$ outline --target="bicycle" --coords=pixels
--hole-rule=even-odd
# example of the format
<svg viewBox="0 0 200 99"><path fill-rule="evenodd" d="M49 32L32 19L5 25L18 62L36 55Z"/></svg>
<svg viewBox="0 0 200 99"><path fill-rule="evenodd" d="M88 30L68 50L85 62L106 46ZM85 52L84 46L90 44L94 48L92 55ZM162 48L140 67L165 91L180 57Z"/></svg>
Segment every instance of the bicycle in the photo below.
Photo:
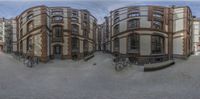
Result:
<svg viewBox="0 0 200 99"><path fill-rule="evenodd" d="M26 57L28 58L24 59L24 64L28 67L32 68L33 66L33 61L31 57Z"/></svg>
<svg viewBox="0 0 200 99"><path fill-rule="evenodd" d="M125 58L121 57L117 57L114 59L115 65L115 70L117 71L121 71L126 67L131 65L129 64L131 64L129 59L127 57Z"/></svg>

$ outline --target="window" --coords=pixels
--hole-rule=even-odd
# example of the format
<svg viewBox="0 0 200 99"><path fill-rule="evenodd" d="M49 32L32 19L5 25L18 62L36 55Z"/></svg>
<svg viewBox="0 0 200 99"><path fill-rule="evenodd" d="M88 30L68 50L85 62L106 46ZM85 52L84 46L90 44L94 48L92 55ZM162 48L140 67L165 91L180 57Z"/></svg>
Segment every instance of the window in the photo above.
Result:
<svg viewBox="0 0 200 99"><path fill-rule="evenodd" d="M79 47L79 39L74 37L72 39L72 51L78 51Z"/></svg>
<svg viewBox="0 0 200 99"><path fill-rule="evenodd" d="M86 40L83 41L84 47L83 45L85 51L86 50L88 49L88 41Z"/></svg>
<svg viewBox="0 0 200 99"><path fill-rule="evenodd" d="M20 51L22 54L23 50L23 43L21 39L20 44Z"/></svg>
<svg viewBox="0 0 200 99"><path fill-rule="evenodd" d="M161 21L155 21L154 19L153 24L153 28L156 29L163 29L163 25Z"/></svg>
<svg viewBox="0 0 200 99"><path fill-rule="evenodd" d="M84 37L88 37L89 36L87 30L85 28L83 31L83 35Z"/></svg>
<svg viewBox="0 0 200 99"><path fill-rule="evenodd" d="M128 38L128 51L131 52L138 52L139 50L139 35L137 34L131 34Z"/></svg>
<svg viewBox="0 0 200 99"><path fill-rule="evenodd" d="M158 36L152 36L151 45L152 43L152 54L160 54L164 52L164 37Z"/></svg>
<svg viewBox="0 0 200 99"><path fill-rule="evenodd" d="M114 18L118 17L119 15L119 11L115 11L114 14Z"/></svg>
<svg viewBox="0 0 200 99"><path fill-rule="evenodd" d="M63 21L63 17L61 16L54 16L53 18L53 22L62 22Z"/></svg>
<svg viewBox="0 0 200 99"><path fill-rule="evenodd" d="M119 51L119 38L115 38L114 41L114 51Z"/></svg>
<svg viewBox="0 0 200 99"><path fill-rule="evenodd" d="M51 15L63 15L63 11L55 11L51 13L53 14Z"/></svg>
<svg viewBox="0 0 200 99"><path fill-rule="evenodd" d="M136 17L140 16L140 13L138 12L132 12L128 14L128 17Z"/></svg>
<svg viewBox="0 0 200 99"><path fill-rule="evenodd" d="M159 14L163 14L163 9L154 9L153 12Z"/></svg>
<svg viewBox="0 0 200 99"><path fill-rule="evenodd" d="M72 11L72 17L78 17L78 11Z"/></svg>
<svg viewBox="0 0 200 99"><path fill-rule="evenodd" d="M128 29L134 29L139 27L139 19L131 19L133 20L129 20L127 25L128 27Z"/></svg>
<svg viewBox="0 0 200 99"><path fill-rule="evenodd" d="M119 24L117 25L115 25L114 30L114 34L120 33L119 32Z"/></svg>
<svg viewBox="0 0 200 99"><path fill-rule="evenodd" d="M86 20L88 19L88 14L84 13L83 19Z"/></svg>
<svg viewBox="0 0 200 99"><path fill-rule="evenodd" d="M117 17L114 19L114 23L120 22L118 21L120 20L119 17Z"/></svg>
<svg viewBox="0 0 200 99"><path fill-rule="evenodd" d="M27 16L27 21L31 19L33 16L33 14L31 14Z"/></svg>
<svg viewBox="0 0 200 99"><path fill-rule="evenodd" d="M153 16L158 18L162 18L163 16L163 15L158 13L154 13Z"/></svg>
<svg viewBox="0 0 200 99"><path fill-rule="evenodd" d="M78 18L74 17L73 18L72 16L71 21L74 22L78 23Z"/></svg>
<svg viewBox="0 0 200 99"><path fill-rule="evenodd" d="M23 29L21 29L20 32L20 38L22 38L23 34Z"/></svg>
<svg viewBox="0 0 200 99"><path fill-rule="evenodd" d="M27 47L27 51L32 49L33 45L32 44L32 40L30 36L28 37L27 38L27 43L26 43L27 45L26 49Z"/></svg>
<svg viewBox="0 0 200 99"><path fill-rule="evenodd" d="M55 37L62 37L63 36L62 33L62 26L54 26L53 28L53 32Z"/></svg>
<svg viewBox="0 0 200 99"><path fill-rule="evenodd" d="M87 27L87 22L83 22L83 27Z"/></svg>
<svg viewBox="0 0 200 99"><path fill-rule="evenodd" d="M79 26L75 24L72 24L72 34L79 34Z"/></svg>
<svg viewBox="0 0 200 99"><path fill-rule="evenodd" d="M30 21L27 25L28 29L27 27L27 32L31 32L29 31L33 30L34 26L33 21Z"/></svg>

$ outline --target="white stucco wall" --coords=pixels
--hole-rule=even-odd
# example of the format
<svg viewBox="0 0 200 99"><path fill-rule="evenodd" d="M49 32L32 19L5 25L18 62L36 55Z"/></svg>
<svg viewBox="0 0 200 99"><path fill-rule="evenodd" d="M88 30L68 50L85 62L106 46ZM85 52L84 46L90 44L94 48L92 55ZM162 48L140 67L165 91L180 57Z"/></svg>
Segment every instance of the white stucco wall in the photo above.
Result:
<svg viewBox="0 0 200 99"><path fill-rule="evenodd" d="M173 41L173 54L177 54L182 55L183 53L183 38L181 37L177 38L174 38Z"/></svg>
<svg viewBox="0 0 200 99"><path fill-rule="evenodd" d="M81 53L83 53L83 40L80 39L79 42L80 48L79 46L80 52Z"/></svg>
<svg viewBox="0 0 200 99"><path fill-rule="evenodd" d="M147 20L149 19L146 17L141 17L140 20L140 27L143 28L151 28L151 22Z"/></svg>
<svg viewBox="0 0 200 99"><path fill-rule="evenodd" d="M150 55L151 53L151 36L149 35L140 35L140 54L143 55Z"/></svg>
<svg viewBox="0 0 200 99"><path fill-rule="evenodd" d="M125 54L127 53L127 38L123 37L125 38L121 38L120 41L120 53Z"/></svg>
<svg viewBox="0 0 200 99"><path fill-rule="evenodd" d="M69 47L68 42L69 37L64 37L64 41L63 46L64 44L63 49L63 53L64 55L68 55L69 54L68 49L68 45Z"/></svg>
<svg viewBox="0 0 200 99"><path fill-rule="evenodd" d="M37 56L41 56L41 44L42 46L41 39L41 34L37 34L39 35L35 35L34 38L35 43L34 46L34 54Z"/></svg>
<svg viewBox="0 0 200 99"><path fill-rule="evenodd" d="M119 32L122 32L126 30L127 28L127 21L123 20L125 21L120 21L119 23L119 28L120 26L119 30L120 29Z"/></svg>
<svg viewBox="0 0 200 99"><path fill-rule="evenodd" d="M173 30L175 32L180 31L184 29L184 19L177 19L179 20L174 20L173 25L174 25Z"/></svg>

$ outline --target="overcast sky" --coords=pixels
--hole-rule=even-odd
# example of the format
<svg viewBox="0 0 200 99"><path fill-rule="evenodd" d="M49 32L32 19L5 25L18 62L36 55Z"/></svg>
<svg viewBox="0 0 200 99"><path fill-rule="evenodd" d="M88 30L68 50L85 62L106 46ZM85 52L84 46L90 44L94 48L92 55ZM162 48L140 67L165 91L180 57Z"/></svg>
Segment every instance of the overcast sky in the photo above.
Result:
<svg viewBox="0 0 200 99"><path fill-rule="evenodd" d="M172 5L183 6L188 6L190 7L192 11L194 16L200 17L200 0L163 0L165 1L161 0L0 0L0 17L10 18L19 15L21 12L30 7L38 5L55 6L63 6L81 9L87 9L98 19L98 23L102 23L103 21L104 16L109 15L109 12L114 9L121 7L133 5L157 5L168 6Z"/></svg>

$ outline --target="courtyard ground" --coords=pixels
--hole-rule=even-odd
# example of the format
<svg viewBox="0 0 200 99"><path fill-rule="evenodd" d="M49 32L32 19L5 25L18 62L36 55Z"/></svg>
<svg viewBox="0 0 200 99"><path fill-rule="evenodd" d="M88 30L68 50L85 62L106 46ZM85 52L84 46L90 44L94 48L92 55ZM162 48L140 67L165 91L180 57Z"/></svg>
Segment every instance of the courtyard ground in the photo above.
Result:
<svg viewBox="0 0 200 99"><path fill-rule="evenodd" d="M199 99L200 95L200 55L192 56L187 60L176 60L176 64L168 68L162 70L151 72L143 72L140 67L133 66L128 68L121 72L115 72L113 64L111 55L99 52L95 53L95 57L87 62L82 61L62 60L53 60L45 64L41 63L33 68L29 68L25 66L20 62L13 58L12 55L0 52L0 99Z"/></svg>

